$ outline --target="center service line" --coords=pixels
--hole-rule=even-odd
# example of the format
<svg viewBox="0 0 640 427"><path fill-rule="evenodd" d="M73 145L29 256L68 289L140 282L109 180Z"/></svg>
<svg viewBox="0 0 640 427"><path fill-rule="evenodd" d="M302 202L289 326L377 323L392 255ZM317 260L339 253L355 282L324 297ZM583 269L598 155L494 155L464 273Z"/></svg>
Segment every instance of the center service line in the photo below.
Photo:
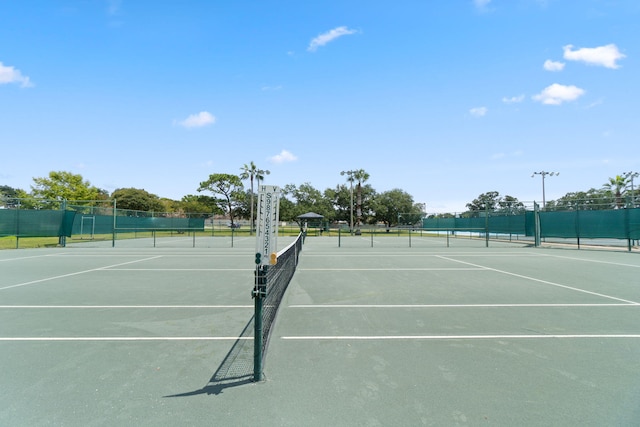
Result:
<svg viewBox="0 0 640 427"><path fill-rule="evenodd" d="M562 335L554 334L552 335L447 335L385 336L285 336L280 338L284 340L473 340L496 339L572 339L578 338L599 339L622 338L640 338L640 334L617 334L613 335L597 334L570 334Z"/></svg>

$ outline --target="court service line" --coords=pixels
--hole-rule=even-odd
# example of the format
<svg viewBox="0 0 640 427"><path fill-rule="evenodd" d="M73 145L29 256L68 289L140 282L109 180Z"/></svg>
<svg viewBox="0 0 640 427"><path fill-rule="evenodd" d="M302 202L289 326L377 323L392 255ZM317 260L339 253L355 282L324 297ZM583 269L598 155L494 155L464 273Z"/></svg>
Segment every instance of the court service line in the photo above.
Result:
<svg viewBox="0 0 640 427"><path fill-rule="evenodd" d="M458 260L444 256L439 256L440 258L463 264L470 265L476 267L481 267L485 269L503 274L521 278L558 287L575 291L592 295L614 300L636 305L640 304L639 302L624 299L608 295L574 287L544 280L532 277L506 271Z"/></svg>
<svg viewBox="0 0 640 427"><path fill-rule="evenodd" d="M242 271L246 272L249 271L255 271L255 268L109 268L110 271L166 271L178 271L182 272L187 271L233 271L231 272Z"/></svg>
<svg viewBox="0 0 640 427"><path fill-rule="evenodd" d="M640 304L618 303L580 303L576 304L566 303L561 303L537 304L532 303L528 304L297 304L287 306L290 308L522 308L520 307L531 308L562 307L564 308L571 307L640 307Z"/></svg>
<svg viewBox="0 0 640 427"><path fill-rule="evenodd" d="M222 341L253 340L253 337L239 337L235 336L225 337L211 337L198 336L194 337L0 337L0 342L4 341L23 342L38 342L83 341Z"/></svg>
<svg viewBox="0 0 640 427"><path fill-rule="evenodd" d="M191 309L234 308L243 309L254 308L254 305L0 305L0 309L172 309L176 308L181 309Z"/></svg>
<svg viewBox="0 0 640 427"><path fill-rule="evenodd" d="M429 257L436 257L440 256L439 253L424 252L414 253L380 252L370 253L372 252L359 252L355 253L340 254L339 258L358 257L372 258L377 257L392 258L396 257L401 258L405 258L418 257L422 258ZM536 257L551 256L543 254L523 253L503 252L494 252L483 254L479 254L475 252L451 252L450 256L458 256L491 257ZM312 257L336 257L335 252L314 252L310 253L305 253L305 258Z"/></svg>
<svg viewBox="0 0 640 427"><path fill-rule="evenodd" d="M84 274L107 269L124 265L136 263L150 260L163 257L160 255L152 257L111 265L72 273L40 279L31 281L8 286L2 287L1 286L0 291L3 290L19 287L30 285L63 278Z"/></svg>
<svg viewBox="0 0 640 427"><path fill-rule="evenodd" d="M628 267L636 268L640 268L640 265L638 265L623 263L607 261L588 259L584 259L572 257L565 256L553 255L545 254L545 256L564 259L569 259L569 260L586 262L593 263L598 263L612 265Z"/></svg>
<svg viewBox="0 0 640 427"><path fill-rule="evenodd" d="M614 338L619 339L640 338L640 334L554 334L552 335L418 335L414 336L410 335L390 336L284 336L280 339L287 340L301 340L299 341L320 340L474 340L497 339L576 339L580 338L595 339L605 339Z"/></svg>
<svg viewBox="0 0 640 427"><path fill-rule="evenodd" d="M45 255L39 255L20 257L12 258L0 259L0 263L1 262L17 261L21 260L37 258L54 256L54 254L47 254Z"/></svg>
<svg viewBox="0 0 640 427"><path fill-rule="evenodd" d="M465 268L459 267L435 267L431 268L301 268L297 271L487 271L487 268L477 267L469 267Z"/></svg>

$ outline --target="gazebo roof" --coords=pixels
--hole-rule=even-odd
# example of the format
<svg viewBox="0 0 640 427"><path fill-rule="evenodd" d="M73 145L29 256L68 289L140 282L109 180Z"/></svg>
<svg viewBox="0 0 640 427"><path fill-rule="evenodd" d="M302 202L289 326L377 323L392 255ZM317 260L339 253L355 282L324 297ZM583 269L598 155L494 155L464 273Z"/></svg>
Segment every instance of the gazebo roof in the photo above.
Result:
<svg viewBox="0 0 640 427"><path fill-rule="evenodd" d="M307 212L307 213L300 215L296 218L301 219L320 219L324 218L324 216L313 212Z"/></svg>

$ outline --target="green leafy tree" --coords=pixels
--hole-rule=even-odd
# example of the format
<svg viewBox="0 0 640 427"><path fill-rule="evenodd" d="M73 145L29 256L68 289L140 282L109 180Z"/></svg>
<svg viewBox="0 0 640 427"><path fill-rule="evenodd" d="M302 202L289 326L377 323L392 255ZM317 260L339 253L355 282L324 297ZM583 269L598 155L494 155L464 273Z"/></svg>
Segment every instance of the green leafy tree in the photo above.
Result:
<svg viewBox="0 0 640 427"><path fill-rule="evenodd" d="M611 192L604 189L596 189L592 188L585 192L581 191L568 193L556 200L547 203L547 210L599 210L610 209L615 203L615 199Z"/></svg>
<svg viewBox="0 0 640 427"><path fill-rule="evenodd" d="M376 221L384 223L388 228L401 223L405 225L412 225L417 223L422 217L422 208L420 204L415 204L411 195L399 189L395 189L375 195L373 206Z"/></svg>
<svg viewBox="0 0 640 427"><path fill-rule="evenodd" d="M296 218L297 214L295 213L297 212L295 203L289 199L283 194L282 194L280 198L279 209L279 220L283 222L297 222Z"/></svg>
<svg viewBox="0 0 640 427"><path fill-rule="evenodd" d="M18 196L18 191L20 190L11 187L9 186L4 185L0 186L0 197L7 198L17 198Z"/></svg>
<svg viewBox="0 0 640 427"><path fill-rule="evenodd" d="M525 207L523 203L513 196L506 195L498 200L498 207L497 212L510 215L523 214L525 211Z"/></svg>
<svg viewBox="0 0 640 427"><path fill-rule="evenodd" d="M92 201L104 199L105 191L91 185L89 181L85 181L81 175L63 171L53 171L46 177L33 178L34 183L31 194L35 197L50 201L58 201L56 202L47 202L47 207L56 208L60 206L59 201L65 200L70 201Z"/></svg>
<svg viewBox="0 0 640 427"><path fill-rule="evenodd" d="M9 186L3 185L0 188L0 206L7 208L16 208L20 203L20 198L25 198L28 196L24 190L13 188Z"/></svg>
<svg viewBox="0 0 640 427"><path fill-rule="evenodd" d="M625 189L629 183L629 179L618 174L615 178L609 178L608 182L603 185L603 188L612 194L615 199L614 207L619 209L624 207L625 203L622 194Z"/></svg>
<svg viewBox="0 0 640 427"><path fill-rule="evenodd" d="M245 199L245 194L241 178L238 175L219 173L210 175L208 180L201 182L197 192L209 191L215 195L221 196L220 198L216 197L215 200L218 207L230 217L231 225L235 227L235 219L237 210Z"/></svg>
<svg viewBox="0 0 640 427"><path fill-rule="evenodd" d="M488 211L493 213L510 214L522 214L525 210L525 205L513 196L506 195L503 197L496 191L491 191L480 195L470 203L465 206L470 210L464 216L474 216L481 212Z"/></svg>
<svg viewBox="0 0 640 427"><path fill-rule="evenodd" d="M129 188L120 188L122 189L117 189L111 194L111 198L116 199L116 205L118 209L131 210L150 212L165 212L165 206L157 195L150 193L143 189Z"/></svg>
<svg viewBox="0 0 640 427"><path fill-rule="evenodd" d="M475 213L482 211L494 211L498 205L500 199L500 195L498 191L491 191L479 195L478 197L471 202L466 204L466 206L470 212Z"/></svg>
<svg viewBox="0 0 640 427"><path fill-rule="evenodd" d="M332 205L334 212L334 217L336 221L344 221L348 223L350 220L350 213L351 195L349 186L343 184L338 186L334 189L326 189L324 192L324 196Z"/></svg>
<svg viewBox="0 0 640 427"><path fill-rule="evenodd" d="M188 195L183 197L178 204L182 212L194 217L194 214L199 214L199 216L206 218L216 214L224 214L223 210L217 205L214 197L202 195Z"/></svg>
<svg viewBox="0 0 640 427"><path fill-rule="evenodd" d="M283 190L283 195L293 203L293 209L282 211L282 199L281 203L280 218L286 221L294 221L299 224L298 216L311 211L324 216L324 220L328 221L332 221L334 217L334 212L330 201L318 190L308 183L305 183L297 187L293 184L286 185Z"/></svg>

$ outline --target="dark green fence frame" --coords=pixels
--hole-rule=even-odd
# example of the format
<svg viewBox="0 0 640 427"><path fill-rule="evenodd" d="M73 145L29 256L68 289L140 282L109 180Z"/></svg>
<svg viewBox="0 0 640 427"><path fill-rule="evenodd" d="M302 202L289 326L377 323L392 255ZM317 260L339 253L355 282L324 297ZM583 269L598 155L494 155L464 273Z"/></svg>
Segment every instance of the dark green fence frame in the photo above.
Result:
<svg viewBox="0 0 640 427"><path fill-rule="evenodd" d="M488 212L480 212L474 217L423 218L422 227L429 230L449 230L475 232L482 228L487 233L519 235L534 237L537 246L543 238L563 238L576 239L579 245L581 239L618 239L627 240L629 250L631 250L632 242L640 239L640 208L633 208L606 210L539 211L536 206L533 211L527 211L521 214L510 215Z"/></svg>
<svg viewBox="0 0 640 427"><path fill-rule="evenodd" d="M135 233L145 231L167 231L188 232L204 231L204 219L201 214L196 217L173 217L163 213L154 213L138 211L122 210L111 208L83 206L72 206L63 201L58 203L61 209L28 209L20 208L18 204L8 209L0 209L0 236L15 236L18 242L20 238L33 237L58 237L60 244L64 246L66 237L78 236L111 235L115 239L116 233Z"/></svg>

